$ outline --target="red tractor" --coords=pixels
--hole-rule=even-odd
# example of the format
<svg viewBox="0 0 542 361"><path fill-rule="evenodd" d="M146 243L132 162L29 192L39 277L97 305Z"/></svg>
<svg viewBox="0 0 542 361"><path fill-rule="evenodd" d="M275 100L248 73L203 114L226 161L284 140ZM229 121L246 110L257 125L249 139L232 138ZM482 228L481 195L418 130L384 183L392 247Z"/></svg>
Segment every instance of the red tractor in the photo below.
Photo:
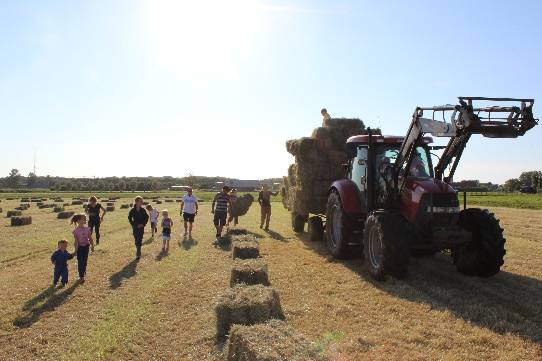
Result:
<svg viewBox="0 0 542 361"><path fill-rule="evenodd" d="M347 178L335 181L329 189L324 227L322 217L314 216L309 219L309 231L311 239L325 238L330 252L334 257L341 258L350 256L361 248L370 273L376 280L383 280L388 275L401 278L407 275L410 255L431 255L442 250L449 250L458 271L468 275L488 277L497 273L502 265L505 252L503 231L493 213L477 208L460 209L457 193L450 184L464 149L471 135L476 134L496 138L516 138L538 124L532 113L533 99L459 97L459 104L425 108L417 107L405 137L375 135L369 130L367 135L353 136L347 140L348 167ZM474 107L473 101L514 103L516 105ZM451 138L446 146L431 146L432 138L426 135ZM434 150L442 150L438 163L433 165L431 155ZM436 115L442 116L446 121L435 120Z"/></svg>

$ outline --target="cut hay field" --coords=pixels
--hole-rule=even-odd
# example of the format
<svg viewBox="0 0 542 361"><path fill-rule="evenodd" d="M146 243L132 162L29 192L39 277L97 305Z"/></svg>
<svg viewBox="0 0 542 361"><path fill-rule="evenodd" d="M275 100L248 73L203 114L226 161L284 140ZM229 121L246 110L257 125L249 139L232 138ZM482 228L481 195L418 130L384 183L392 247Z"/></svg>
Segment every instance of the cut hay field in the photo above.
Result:
<svg viewBox="0 0 542 361"><path fill-rule="evenodd" d="M328 257L322 244L311 243L305 235L296 235L291 231L289 216L279 203L273 203L271 231L265 232L258 228L258 210L254 205L247 216L241 217L241 226L260 237L260 253L268 264L270 283L279 291L283 310L289 324L315 342L323 353L331 360L542 360L542 210L494 208L505 229L508 251L502 272L490 279L469 278L458 274L449 258L443 255L412 260L410 276L404 281L373 282L359 259L336 262ZM73 249L67 220L57 220L51 209L39 209L34 205L22 215L32 215L33 224L12 228L4 213L19 202L3 200L0 227L0 360L221 360L221 355L215 343L215 301L230 286L231 252L212 245L213 235L209 202L204 202L195 225L194 242L179 244L181 231L177 203L166 203L159 206L169 208L176 222L169 254L161 253L161 240L146 233L142 259L135 263L133 244L126 218L128 210L119 208L107 214L102 229L102 242L89 259L87 283L76 283L76 260L70 261L70 282L65 289L49 292L52 269L49 258L59 238L68 238ZM80 210L82 206L71 206L66 209Z"/></svg>

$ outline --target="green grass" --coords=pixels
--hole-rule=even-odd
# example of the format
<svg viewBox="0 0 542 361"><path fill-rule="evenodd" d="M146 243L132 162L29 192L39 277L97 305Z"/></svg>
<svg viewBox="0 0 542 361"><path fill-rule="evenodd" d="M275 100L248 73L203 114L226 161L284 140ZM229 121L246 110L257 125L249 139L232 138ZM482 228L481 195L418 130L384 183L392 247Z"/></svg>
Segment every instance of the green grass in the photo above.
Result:
<svg viewBox="0 0 542 361"><path fill-rule="evenodd" d="M542 210L542 194L532 194L510 193L475 193L473 194L467 194L467 202L468 206L473 205L481 205L499 207L526 209L531 209ZM463 202L463 196L461 192L459 195L460 202Z"/></svg>

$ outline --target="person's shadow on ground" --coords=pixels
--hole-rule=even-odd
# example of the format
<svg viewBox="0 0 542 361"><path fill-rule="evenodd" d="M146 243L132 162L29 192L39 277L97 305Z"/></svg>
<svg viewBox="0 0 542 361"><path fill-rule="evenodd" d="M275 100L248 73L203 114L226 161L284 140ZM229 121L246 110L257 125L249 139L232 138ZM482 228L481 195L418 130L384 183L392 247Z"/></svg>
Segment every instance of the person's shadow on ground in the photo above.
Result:
<svg viewBox="0 0 542 361"><path fill-rule="evenodd" d="M22 310L27 312L27 314L16 318L13 321L13 325L18 328L25 328L29 327L39 320L42 314L52 311L65 302L78 286L80 282L76 282L62 289L56 290L51 286L47 288L37 295L26 302L23 307ZM36 307L41 301L45 301L41 305Z"/></svg>
<svg viewBox="0 0 542 361"><path fill-rule="evenodd" d="M110 289L115 289L119 288L122 284L123 280L126 280L136 275L136 271L138 262L137 260L133 260L109 278L110 284Z"/></svg>
<svg viewBox="0 0 542 361"><path fill-rule="evenodd" d="M168 251L163 249L160 251L161 252L156 255L155 260L159 262L160 261L164 258L168 256Z"/></svg>
<svg viewBox="0 0 542 361"><path fill-rule="evenodd" d="M180 241L180 245L183 249L188 251L189 250L194 246L198 244L197 240L196 240L192 238L184 238Z"/></svg>
<svg viewBox="0 0 542 361"><path fill-rule="evenodd" d="M150 236L150 237L143 241L142 244L142 245L146 245L150 244L154 241L154 237L152 236Z"/></svg>
<svg viewBox="0 0 542 361"><path fill-rule="evenodd" d="M273 239L283 242L288 242L286 238L279 233L271 230L265 230L266 233Z"/></svg>

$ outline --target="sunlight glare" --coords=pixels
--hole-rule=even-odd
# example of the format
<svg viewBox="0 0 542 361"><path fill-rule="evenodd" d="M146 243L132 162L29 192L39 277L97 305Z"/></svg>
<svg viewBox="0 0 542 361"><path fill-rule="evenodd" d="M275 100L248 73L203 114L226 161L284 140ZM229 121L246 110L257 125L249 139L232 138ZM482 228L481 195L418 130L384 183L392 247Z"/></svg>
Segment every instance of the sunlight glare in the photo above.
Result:
<svg viewBox="0 0 542 361"><path fill-rule="evenodd" d="M213 0L194 1L178 0L154 0L148 2L148 7L145 15L148 20L148 30L155 60L162 66L170 68L183 77L192 77L219 76L230 79L238 77L240 63L250 50L251 41L256 30L258 12L255 2L251 0L235 0L231 1Z"/></svg>

